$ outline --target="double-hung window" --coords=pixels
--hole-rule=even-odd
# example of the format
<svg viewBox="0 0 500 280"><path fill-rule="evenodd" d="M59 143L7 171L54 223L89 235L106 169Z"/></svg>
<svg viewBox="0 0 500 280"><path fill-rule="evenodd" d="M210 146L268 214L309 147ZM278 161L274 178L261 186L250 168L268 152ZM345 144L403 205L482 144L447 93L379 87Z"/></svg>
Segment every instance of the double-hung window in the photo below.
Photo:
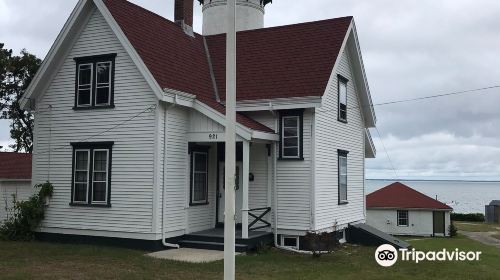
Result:
<svg viewBox="0 0 500 280"><path fill-rule="evenodd" d="M409 214L407 210L398 210L397 213L397 224L398 226L407 227L409 226Z"/></svg>
<svg viewBox="0 0 500 280"><path fill-rule="evenodd" d="M281 137L280 146L280 159L303 159L303 111L295 110L293 111L282 111L280 117L280 133Z"/></svg>
<svg viewBox="0 0 500 280"><path fill-rule="evenodd" d="M342 76L338 75L338 120L343 122L347 122L347 111L348 91L348 80Z"/></svg>
<svg viewBox="0 0 500 280"><path fill-rule="evenodd" d="M339 204L345 204L348 202L347 199L348 177L347 170L347 166L348 162L347 161L348 151L338 150L338 198Z"/></svg>
<svg viewBox="0 0 500 280"><path fill-rule="evenodd" d="M75 109L108 108L114 107L114 67L116 54L105 55L75 58L77 64L75 102Z"/></svg>
<svg viewBox="0 0 500 280"><path fill-rule="evenodd" d="M204 205L208 204L208 147L201 147L192 148L191 153L191 182L190 201L190 205Z"/></svg>
<svg viewBox="0 0 500 280"><path fill-rule="evenodd" d="M101 142L97 143L72 143L73 149L73 173L71 205L106 206L110 206L111 169L112 150L113 142Z"/></svg>

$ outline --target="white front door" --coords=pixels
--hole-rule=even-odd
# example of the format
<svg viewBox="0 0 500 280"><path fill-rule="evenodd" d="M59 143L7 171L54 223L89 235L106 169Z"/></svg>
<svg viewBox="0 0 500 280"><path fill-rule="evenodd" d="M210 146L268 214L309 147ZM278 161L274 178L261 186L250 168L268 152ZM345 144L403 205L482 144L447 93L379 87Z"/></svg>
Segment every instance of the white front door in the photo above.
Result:
<svg viewBox="0 0 500 280"><path fill-rule="evenodd" d="M235 193L236 202L235 200L236 218L236 224L241 223L242 211L241 212L242 206L242 202L243 194L242 190L243 186L242 175L242 163L237 161L236 166L236 173L237 183ZM219 166L219 204L218 219L219 223L224 223L225 199L225 165L222 161Z"/></svg>

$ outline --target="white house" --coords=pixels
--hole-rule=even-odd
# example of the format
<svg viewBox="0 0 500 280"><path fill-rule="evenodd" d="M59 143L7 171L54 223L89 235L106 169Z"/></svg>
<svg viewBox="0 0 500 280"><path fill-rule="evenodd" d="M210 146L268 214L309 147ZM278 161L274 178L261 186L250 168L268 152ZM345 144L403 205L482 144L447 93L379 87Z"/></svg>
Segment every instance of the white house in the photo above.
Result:
<svg viewBox="0 0 500 280"><path fill-rule="evenodd" d="M223 175L224 165L225 25L220 16L225 8L225 0L203 2L203 36L192 31L193 0L176 0L175 23L127 1L119 0L80 0L47 56L28 90L22 106L35 111L35 131L33 163L33 184L51 180L55 190L39 233L41 237L58 239L84 236L88 239L105 238L111 242L155 244L195 246L196 238L208 234L218 234L217 227L223 223L224 195ZM279 240L297 247L301 236L310 231L342 231L351 223L365 222L364 180L365 158L375 157L375 150L368 128L374 127L376 122L353 18L349 17L263 29L264 10L268 0L238 0L238 22L237 121L238 149L237 223L242 225L238 235L239 244L262 234L275 233Z"/></svg>
<svg viewBox="0 0 500 280"><path fill-rule="evenodd" d="M447 205L437 200L427 196L401 183L397 182L367 195L367 224L389 234L396 235L427 236L449 236L450 214L453 209Z"/></svg>
<svg viewBox="0 0 500 280"><path fill-rule="evenodd" d="M11 214L14 196L19 201L25 200L30 197L33 192L31 184L32 162L31 154L7 152L0 152L0 224Z"/></svg>

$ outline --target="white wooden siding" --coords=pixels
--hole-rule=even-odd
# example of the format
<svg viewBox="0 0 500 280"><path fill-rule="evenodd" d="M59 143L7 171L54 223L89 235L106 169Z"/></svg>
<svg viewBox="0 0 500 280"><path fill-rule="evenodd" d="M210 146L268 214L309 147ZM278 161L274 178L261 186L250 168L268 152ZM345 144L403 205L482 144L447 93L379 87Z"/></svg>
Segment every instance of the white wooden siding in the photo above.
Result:
<svg viewBox="0 0 500 280"><path fill-rule="evenodd" d="M23 201L29 198L33 193L33 189L30 181L0 181L0 223L5 220L12 209L13 205L13 195L15 195L17 201Z"/></svg>
<svg viewBox="0 0 500 280"><path fill-rule="evenodd" d="M365 219L364 208L364 133L363 122L359 106L358 98L352 73L348 54L346 50L340 58L337 71L329 81L327 91L323 98L322 106L317 112L315 122L315 186L315 230L321 230L328 229L335 225L342 227L351 222L361 221ZM338 149L349 151L348 158L348 182L347 193L348 205L338 205L338 162L337 153ZM338 94L337 73L349 80L348 85L347 124L338 121Z"/></svg>
<svg viewBox="0 0 500 280"><path fill-rule="evenodd" d="M311 206L312 160L311 151L312 129L313 112L309 110L305 110L303 118L303 154L304 160L278 160L277 165L277 176L276 181L278 193L278 230L297 230L306 231L311 229Z"/></svg>
<svg viewBox="0 0 500 280"><path fill-rule="evenodd" d="M367 216L366 220L367 224L389 234L398 235L406 235L429 236L433 235L433 211L429 210L409 210L408 216L409 226L397 226L397 209L367 209ZM445 229L446 235L449 235L450 213L448 210L445 214Z"/></svg>
<svg viewBox="0 0 500 280"><path fill-rule="evenodd" d="M79 36L60 69L52 69L57 72L47 91L37 101L37 112L35 116L35 148L33 162L33 184L47 182L49 163L48 158L49 140L52 148L51 157L50 181L54 184L54 195L48 208L46 218L43 223L42 231L56 231L60 232L80 230L88 230L108 232L116 232L115 237L126 237L128 233L136 237L153 232L153 189L155 141L155 112L146 112L131 120L133 116L143 111L149 106L157 104L156 97L100 13L94 9L87 25ZM70 142L79 142L113 127L118 124L123 124L85 142L114 141L112 160L111 199L112 208L99 208L73 207L69 205L71 200L72 150ZM74 111L75 71L76 64L73 58L117 52L115 72L115 109ZM47 108L52 105L52 111ZM49 130L50 126L52 130L51 136Z"/></svg>
<svg viewBox="0 0 500 280"><path fill-rule="evenodd" d="M225 130L224 126L223 126L206 116L194 110L191 110L190 117L189 128L189 132L218 132L223 133Z"/></svg>
<svg viewBox="0 0 500 280"><path fill-rule="evenodd" d="M189 175L187 170L189 169L188 144L186 135L189 124L189 110L181 107L176 106L168 110L167 146L167 155L166 159L167 165L167 181L165 182L166 194L165 202L166 207L165 218L165 231L168 232L182 231L186 230L186 208L188 204L189 194L186 187L189 185ZM161 208L162 204L160 202L160 216L162 210ZM161 170L163 170L163 160L161 160L162 164ZM161 188L158 193L162 195ZM158 225L161 227L161 223Z"/></svg>

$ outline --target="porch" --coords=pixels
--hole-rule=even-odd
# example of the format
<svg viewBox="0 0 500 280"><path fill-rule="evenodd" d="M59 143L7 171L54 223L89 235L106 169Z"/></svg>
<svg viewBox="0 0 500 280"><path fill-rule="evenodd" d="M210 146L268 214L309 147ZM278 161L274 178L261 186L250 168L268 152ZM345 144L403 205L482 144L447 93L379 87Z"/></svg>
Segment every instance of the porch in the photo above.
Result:
<svg viewBox="0 0 500 280"><path fill-rule="evenodd" d="M212 229L191 233L183 236L183 239L178 243L184 248L192 248L212 250L224 250L224 227L218 227ZM273 241L273 235L271 232L261 231L249 231L248 238L242 238L242 229L236 229L236 252L246 252L254 250L263 244L271 244Z"/></svg>
<svg viewBox="0 0 500 280"><path fill-rule="evenodd" d="M189 189L190 201L188 209L187 232L189 237L202 237L197 241L211 242L204 239L222 238L224 222L225 198L225 146L223 133L210 133L202 135L198 133L191 133L189 138L190 170L190 183ZM236 146L236 150L235 223L238 229L236 237L242 240L247 239L251 241L272 231L272 182L274 161L272 150L274 145L271 141L249 140L238 137ZM246 241L238 244L248 245Z"/></svg>

